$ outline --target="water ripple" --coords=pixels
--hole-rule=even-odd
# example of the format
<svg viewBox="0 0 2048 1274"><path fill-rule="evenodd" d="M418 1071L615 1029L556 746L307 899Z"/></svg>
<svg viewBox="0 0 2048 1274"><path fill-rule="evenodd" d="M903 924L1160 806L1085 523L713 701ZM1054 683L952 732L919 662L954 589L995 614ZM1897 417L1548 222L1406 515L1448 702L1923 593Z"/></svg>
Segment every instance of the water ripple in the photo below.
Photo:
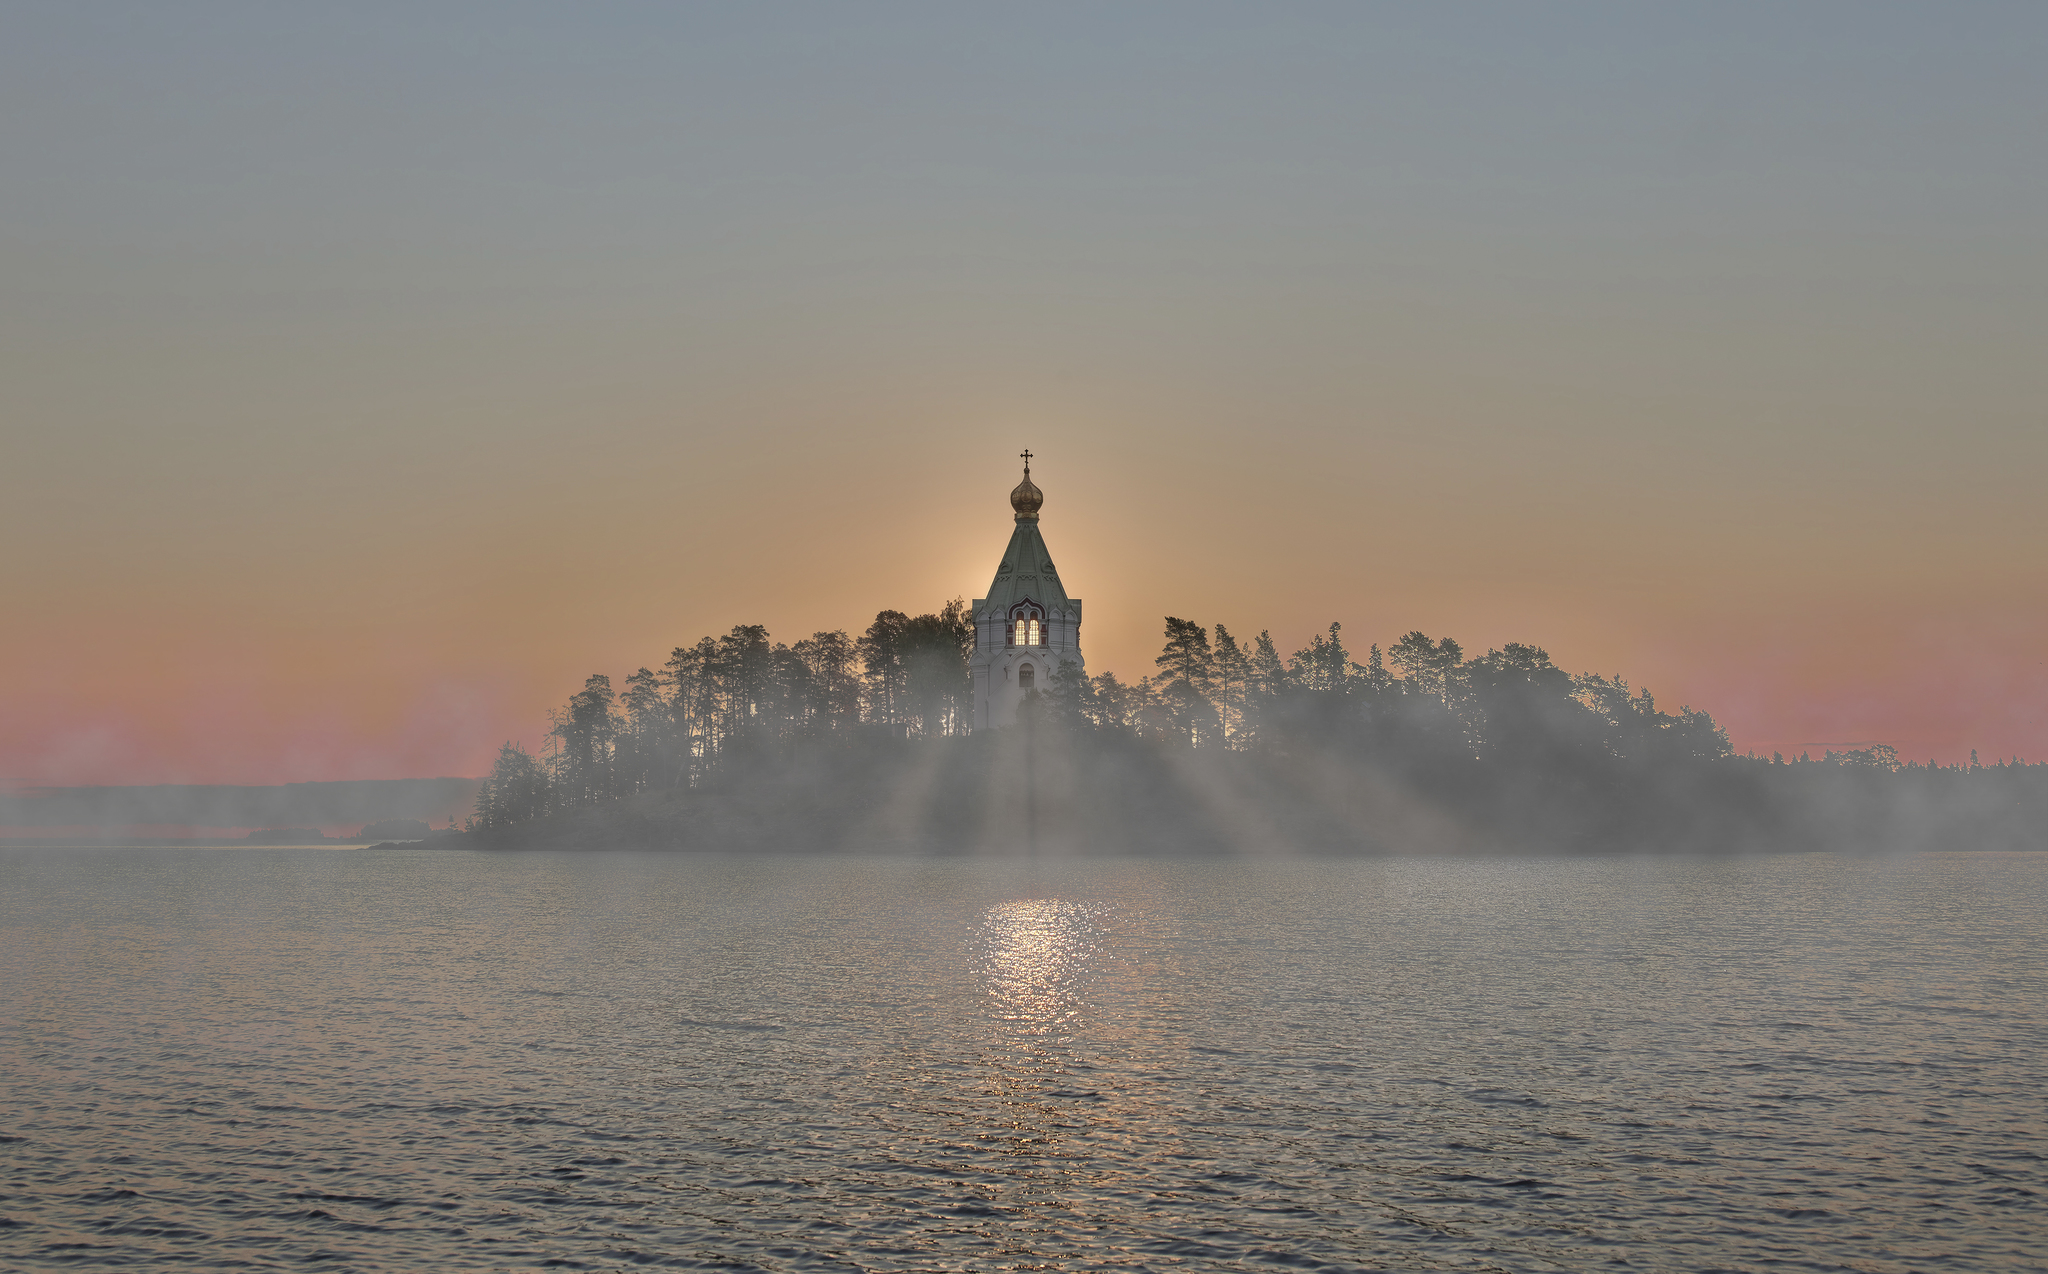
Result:
<svg viewBox="0 0 2048 1274"><path fill-rule="evenodd" d="M1817 856L1702 862L1052 863L312 852L28 854L1 857L5 1026L0 1038L0 1266L10 1269L614 1270L639 1266L736 1270L1578 1270L1592 1267L1889 1271L2047 1269L2048 856L1952 855L1864 863Z"/></svg>

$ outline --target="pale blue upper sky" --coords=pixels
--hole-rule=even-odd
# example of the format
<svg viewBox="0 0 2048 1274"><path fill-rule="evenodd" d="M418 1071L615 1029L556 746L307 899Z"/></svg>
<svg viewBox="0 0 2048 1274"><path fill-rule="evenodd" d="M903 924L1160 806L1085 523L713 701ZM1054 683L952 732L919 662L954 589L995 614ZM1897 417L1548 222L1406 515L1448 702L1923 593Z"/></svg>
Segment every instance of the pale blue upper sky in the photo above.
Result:
<svg viewBox="0 0 2048 1274"><path fill-rule="evenodd" d="M1871 283L1864 256L1892 259L1899 281L1974 259L1995 280L2001 253L2036 251L2048 159L2048 9L2040 5L1579 5L997 6L133 5L8 5L0 51L0 131L10 272L62 292L79 263L38 275L22 249L160 262L171 287L185 270L221 289L347 278L424 297L499 282L514 303L521 287L814 287L816 272L955 275L964 264L992 283L1049 270L1081 277L1405 269L1441 282L1605 264L1595 285L1824 249L1811 282Z"/></svg>

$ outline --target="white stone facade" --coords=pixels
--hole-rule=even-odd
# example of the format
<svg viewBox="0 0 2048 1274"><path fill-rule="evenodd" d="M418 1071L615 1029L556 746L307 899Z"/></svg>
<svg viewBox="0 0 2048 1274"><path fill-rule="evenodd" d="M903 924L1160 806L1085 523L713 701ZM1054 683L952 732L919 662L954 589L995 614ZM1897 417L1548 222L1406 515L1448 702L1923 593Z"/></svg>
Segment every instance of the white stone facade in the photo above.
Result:
<svg viewBox="0 0 2048 1274"><path fill-rule="evenodd" d="M971 663L975 694L975 728L988 728L1015 723L1017 707L1028 689L1047 689L1047 679L1066 661L1085 671L1085 660L1079 645L1079 619L1041 620L1040 644L1027 644L1030 633L1027 626L1023 641L1014 635L1015 623L1000 616L987 618L978 610L976 618L977 644ZM1030 609L1020 602L1019 610Z"/></svg>

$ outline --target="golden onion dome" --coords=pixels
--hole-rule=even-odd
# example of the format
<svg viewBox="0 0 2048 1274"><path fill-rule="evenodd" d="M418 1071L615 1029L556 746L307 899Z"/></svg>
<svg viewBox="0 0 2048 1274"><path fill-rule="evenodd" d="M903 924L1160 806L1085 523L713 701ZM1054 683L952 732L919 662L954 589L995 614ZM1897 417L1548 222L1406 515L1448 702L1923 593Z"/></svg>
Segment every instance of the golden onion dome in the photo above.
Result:
<svg viewBox="0 0 2048 1274"><path fill-rule="evenodd" d="M1036 521L1043 499L1043 492L1031 482L1027 453L1023 480L1011 493L1010 500L1019 522Z"/></svg>

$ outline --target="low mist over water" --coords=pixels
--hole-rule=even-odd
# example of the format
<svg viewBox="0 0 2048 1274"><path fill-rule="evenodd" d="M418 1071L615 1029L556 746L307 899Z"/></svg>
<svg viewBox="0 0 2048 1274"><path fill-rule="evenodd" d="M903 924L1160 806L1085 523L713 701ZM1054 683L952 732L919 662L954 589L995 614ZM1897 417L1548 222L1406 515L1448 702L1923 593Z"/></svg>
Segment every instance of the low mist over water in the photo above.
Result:
<svg viewBox="0 0 2048 1274"><path fill-rule="evenodd" d="M1891 858L1144 861L434 852L17 850L5 853L0 1264L8 1268L614 1269L646 1265L763 1270L1310 1269L2039 1269L2048 1261L2043 1091L2048 1088L2048 854L1957 853Z"/></svg>

